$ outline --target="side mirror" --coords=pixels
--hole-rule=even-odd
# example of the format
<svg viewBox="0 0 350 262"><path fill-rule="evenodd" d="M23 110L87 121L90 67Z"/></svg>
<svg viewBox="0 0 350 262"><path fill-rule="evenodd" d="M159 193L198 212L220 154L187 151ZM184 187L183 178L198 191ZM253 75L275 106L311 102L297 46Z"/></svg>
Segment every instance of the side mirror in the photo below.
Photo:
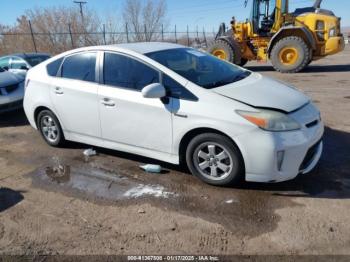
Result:
<svg viewBox="0 0 350 262"><path fill-rule="evenodd" d="M164 87L164 86L159 83L154 83L146 86L142 89L142 93L143 97L148 98L162 98L166 96L166 91Z"/></svg>
<svg viewBox="0 0 350 262"><path fill-rule="evenodd" d="M7 66L3 66L5 67L1 67L5 70L8 71L9 69L9 67Z"/></svg>
<svg viewBox="0 0 350 262"><path fill-rule="evenodd" d="M28 70L30 69L26 66L21 66L20 69L23 70Z"/></svg>

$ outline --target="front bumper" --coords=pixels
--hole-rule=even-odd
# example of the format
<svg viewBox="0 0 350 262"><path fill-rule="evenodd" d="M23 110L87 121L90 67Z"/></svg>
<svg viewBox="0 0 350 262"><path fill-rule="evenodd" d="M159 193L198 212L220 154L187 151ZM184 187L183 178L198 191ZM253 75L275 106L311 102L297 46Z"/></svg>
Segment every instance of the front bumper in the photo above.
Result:
<svg viewBox="0 0 350 262"><path fill-rule="evenodd" d="M311 121L306 117L307 111L311 107L307 107L294 114L296 118L303 118L304 123L300 130L285 132L270 132L259 129L258 128L250 133L241 135L235 139L242 153L245 164L246 172L246 181L255 182L280 182L293 179L302 173L308 173L316 166L320 159L322 154L323 148L322 138L324 133L324 125L317 114L311 113L314 117L317 115L317 120Z"/></svg>
<svg viewBox="0 0 350 262"><path fill-rule="evenodd" d="M332 55L340 52L344 50L345 46L345 41L343 36L339 36L335 37L330 37L326 42L325 47L325 51L324 55Z"/></svg>
<svg viewBox="0 0 350 262"><path fill-rule="evenodd" d="M5 104L0 105L0 114L3 113L16 110L22 108L23 108L23 99L13 102Z"/></svg>

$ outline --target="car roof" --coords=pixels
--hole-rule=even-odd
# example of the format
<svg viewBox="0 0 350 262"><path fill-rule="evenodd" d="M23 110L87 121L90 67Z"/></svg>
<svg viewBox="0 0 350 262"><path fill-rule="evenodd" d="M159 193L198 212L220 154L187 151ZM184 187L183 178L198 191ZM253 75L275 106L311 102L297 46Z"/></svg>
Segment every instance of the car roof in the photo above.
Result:
<svg viewBox="0 0 350 262"><path fill-rule="evenodd" d="M51 56L47 53L17 53L13 54L10 54L3 57L10 57L14 56L22 58L34 57L43 56Z"/></svg>
<svg viewBox="0 0 350 262"><path fill-rule="evenodd" d="M131 50L140 54L145 54L154 52L167 50L180 48L184 48L184 46L178 44L161 42L140 42L138 43L133 43L119 44L110 46L111 48L115 47L128 50Z"/></svg>

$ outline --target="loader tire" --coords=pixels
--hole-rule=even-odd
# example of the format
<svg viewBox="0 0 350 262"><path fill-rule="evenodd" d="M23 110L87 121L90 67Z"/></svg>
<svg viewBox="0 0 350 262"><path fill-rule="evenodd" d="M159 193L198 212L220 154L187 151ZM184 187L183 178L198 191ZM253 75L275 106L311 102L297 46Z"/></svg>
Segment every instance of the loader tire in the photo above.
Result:
<svg viewBox="0 0 350 262"><path fill-rule="evenodd" d="M221 59L232 63L237 64L238 61L237 61L240 56L239 54L240 50L236 48L232 48L234 47L226 41L224 40L218 39L214 41L214 42L210 47L209 45L208 52L211 54Z"/></svg>
<svg viewBox="0 0 350 262"><path fill-rule="evenodd" d="M276 71L283 73L295 73L299 72L305 68L308 64L310 60L311 54L311 50L302 38L294 36L288 37L283 38L276 43L272 49L270 56L271 62Z"/></svg>
<svg viewBox="0 0 350 262"><path fill-rule="evenodd" d="M248 60L244 58L241 58L241 63L238 65L242 67L245 66L248 62Z"/></svg>

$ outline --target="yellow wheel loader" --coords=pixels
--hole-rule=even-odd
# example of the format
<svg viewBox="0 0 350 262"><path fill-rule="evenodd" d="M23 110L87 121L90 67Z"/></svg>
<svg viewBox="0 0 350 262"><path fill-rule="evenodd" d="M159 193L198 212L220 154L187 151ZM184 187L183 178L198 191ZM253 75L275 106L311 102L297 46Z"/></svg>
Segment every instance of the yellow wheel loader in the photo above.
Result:
<svg viewBox="0 0 350 262"><path fill-rule="evenodd" d="M338 53L344 49L344 39L341 33L340 24L341 18L336 17L332 11L321 9L321 4L322 0L316 0L315 4L311 7L299 8L293 12L289 12L289 0L253 0L252 5L251 18L245 22L237 22L233 16L231 23L231 27L227 32L225 24L221 24L219 31L214 41L208 48L208 52L224 60L243 66L249 61L254 60L267 62L269 59L276 70L283 73L295 73L302 70L313 61L332 54ZM247 5L248 0L245 0L245 5Z"/></svg>

